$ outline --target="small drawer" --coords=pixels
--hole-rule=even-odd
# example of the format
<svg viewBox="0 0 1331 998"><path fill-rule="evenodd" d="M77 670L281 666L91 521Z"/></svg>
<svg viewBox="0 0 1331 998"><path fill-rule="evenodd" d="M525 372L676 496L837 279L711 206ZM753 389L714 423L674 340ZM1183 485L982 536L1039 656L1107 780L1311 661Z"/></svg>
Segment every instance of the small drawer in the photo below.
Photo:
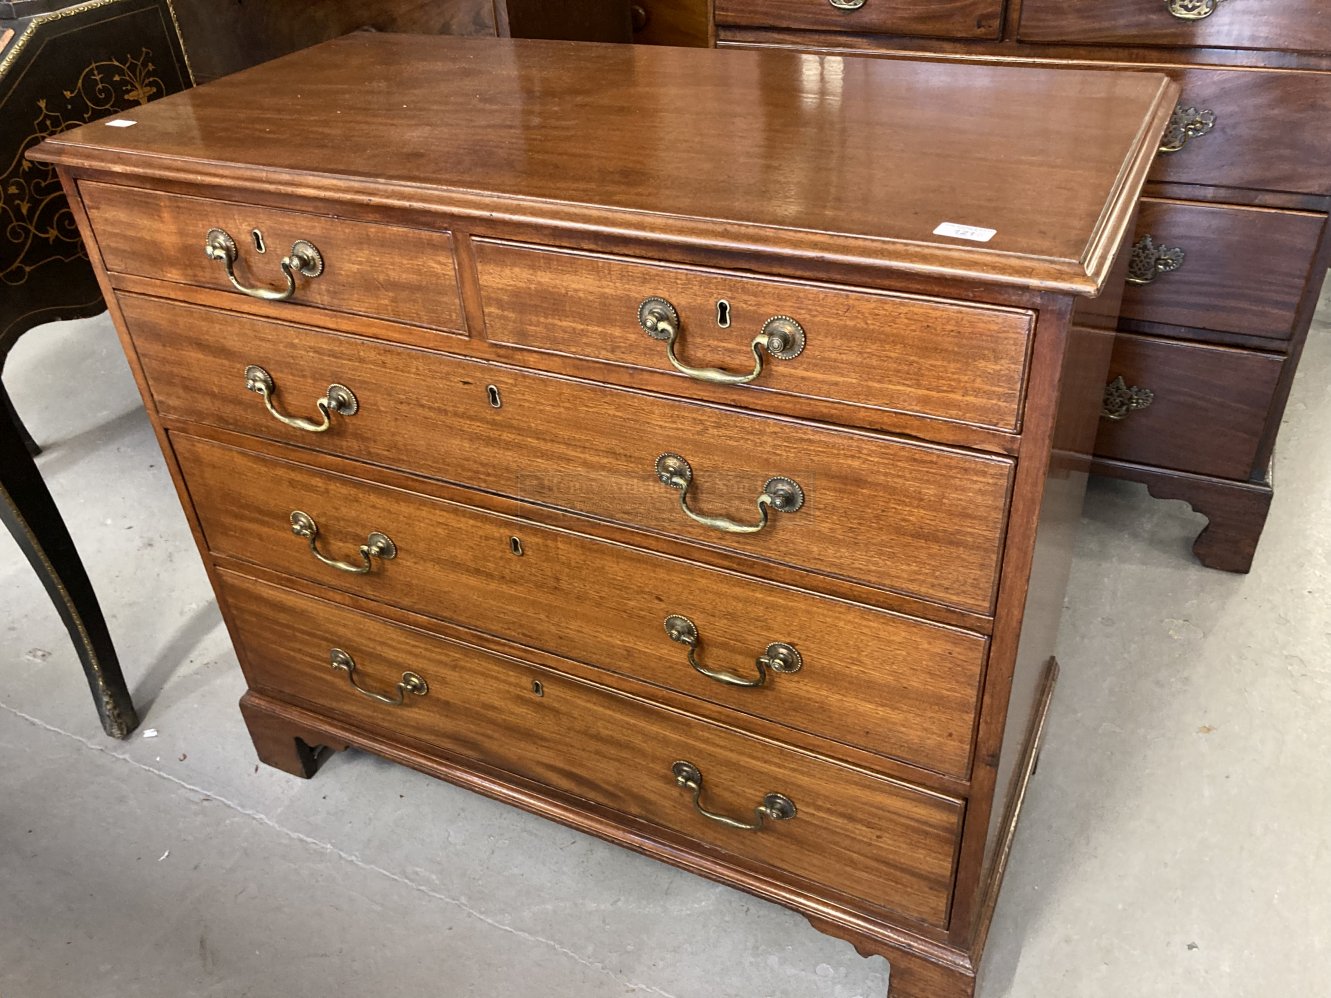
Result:
<svg viewBox="0 0 1331 998"><path fill-rule="evenodd" d="M1128 285L1123 296L1121 315L1126 319L1245 334L1286 341L1291 335L1326 217L1320 214L1145 198L1141 203Z"/></svg>
<svg viewBox="0 0 1331 998"><path fill-rule="evenodd" d="M1180 84L1182 93L1149 179L1157 181L1325 195L1331 193L1331 130L1323 126L1331 103L1331 73L1138 65L1134 69L1165 73Z"/></svg>
<svg viewBox="0 0 1331 998"><path fill-rule="evenodd" d="M683 392L718 375L752 378L748 384L730 386L737 404L773 406L800 396L846 404L847 420L856 419L855 408L883 409L1016 431L1019 426L1033 316L1031 312L811 285L476 239L474 243L485 312L486 334L491 343L609 363L601 375L612 380L642 370L677 372ZM764 330L789 338L784 351L752 346ZM674 339L661 327L648 332L654 306L676 330ZM669 356L692 372L679 373Z"/></svg>
<svg viewBox="0 0 1331 998"><path fill-rule="evenodd" d="M1122 334L1115 341L1106 411L1119 418L1102 417L1095 448L1097 456L1229 479L1247 480L1254 467L1268 412L1284 362L1280 357L1253 351Z"/></svg>
<svg viewBox="0 0 1331 998"><path fill-rule="evenodd" d="M122 294L120 304L160 414L218 425L731 551L749 558L779 563L986 613L992 606L1013 464L1012 460L624 390L222 312ZM282 422L278 416L322 426L317 400L336 408L324 433ZM262 387L251 366L266 372L268 397L253 389Z"/></svg>
<svg viewBox="0 0 1331 998"><path fill-rule="evenodd" d="M787 874L878 904L888 897L895 911L934 926L946 925L963 802L808 754L627 695L264 584L222 571L221 589L247 681L257 690L313 705L382 735L481 763L685 835L721 853L721 862L740 862ZM769 800L774 813L790 814L755 831L728 827L698 813L690 790L675 780L678 762L691 763L701 775L700 806L740 822L756 822L755 808Z"/></svg>
<svg viewBox="0 0 1331 998"><path fill-rule="evenodd" d="M973 728L987 641L975 634L763 582L577 534L324 472L175 433L171 437L211 552L478 630L727 706L735 710L965 779L969 772ZM393 559L372 559L363 575L327 567L290 528L290 516L299 509L317 525L316 546L326 555L363 565L357 547L375 529L394 543Z"/></svg>
<svg viewBox="0 0 1331 998"><path fill-rule="evenodd" d="M453 332L465 330L450 233L417 229L85 182L79 187L109 272L234 291L240 309L252 298L234 287L228 277L228 262L238 284L264 294L286 294L294 319L325 324L337 321L336 313L360 315ZM288 257L313 260L309 247L318 255L317 277L283 266ZM210 244L220 248L212 258L206 249ZM225 249L229 238L234 254ZM335 313L320 319L319 312Z"/></svg>
<svg viewBox="0 0 1331 998"><path fill-rule="evenodd" d="M1003 0L834 0L715 0L715 19L717 24L753 27L829 31L845 33L877 33L967 39L997 39L1001 32Z"/></svg>
<svg viewBox="0 0 1331 998"><path fill-rule="evenodd" d="M1256 0L1114 0L1110 2L1069 2L1065 0L1022 0L1018 39L1031 42L1057 42L1117 45L1270 50L1322 53L1331 50L1331 21L1326 16L1324 0L1282 0L1277 4Z"/></svg>

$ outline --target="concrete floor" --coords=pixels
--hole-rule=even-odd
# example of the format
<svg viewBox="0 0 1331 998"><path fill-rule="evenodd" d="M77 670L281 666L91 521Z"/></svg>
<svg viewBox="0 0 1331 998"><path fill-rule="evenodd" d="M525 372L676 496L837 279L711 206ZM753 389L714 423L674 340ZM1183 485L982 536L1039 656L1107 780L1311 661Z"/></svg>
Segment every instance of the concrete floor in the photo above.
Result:
<svg viewBox="0 0 1331 998"><path fill-rule="evenodd" d="M235 705L243 683L168 478L108 321L51 326L25 337L12 357L6 382L46 452L41 463L98 589L147 729L123 744L102 736L76 658L51 604L7 535L0 538L0 989L4 998L357 995L582 998L643 993L680 998L882 998L889 968L815 932L794 914L360 753L337 755L311 783L258 767ZM1213 573L1192 562L1188 545L1204 521L1181 503L1153 501L1131 484L1096 481L1089 496L1060 647L1064 675L991 937L983 998L1277 998L1331 995L1331 783L1325 775L1331 747L1331 301L1325 301L1296 383L1277 460L1277 500L1250 576Z"/></svg>

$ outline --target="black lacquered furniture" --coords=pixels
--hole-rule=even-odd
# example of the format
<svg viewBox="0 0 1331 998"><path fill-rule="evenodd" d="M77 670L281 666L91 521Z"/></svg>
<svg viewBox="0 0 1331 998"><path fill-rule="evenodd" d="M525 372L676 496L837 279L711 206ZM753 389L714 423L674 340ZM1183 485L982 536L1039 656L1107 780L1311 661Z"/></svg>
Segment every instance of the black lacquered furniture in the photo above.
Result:
<svg viewBox="0 0 1331 998"><path fill-rule="evenodd" d="M22 335L40 324L95 315L106 308L56 175L49 166L26 160L26 152L46 137L84 123L120 113L191 85L191 75L170 0L95 0L74 4L41 0L0 3L0 374L10 351ZM33 459L39 449L17 415L0 380L0 519L13 535L52 598L78 650L105 732L114 737L126 738L139 723L101 609L72 540Z"/></svg>

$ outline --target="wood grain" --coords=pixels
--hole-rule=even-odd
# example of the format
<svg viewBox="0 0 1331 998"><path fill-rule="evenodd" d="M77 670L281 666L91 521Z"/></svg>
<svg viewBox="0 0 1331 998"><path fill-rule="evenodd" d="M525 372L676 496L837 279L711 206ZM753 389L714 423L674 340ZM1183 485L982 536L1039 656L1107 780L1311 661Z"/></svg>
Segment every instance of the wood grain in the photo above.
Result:
<svg viewBox="0 0 1331 998"><path fill-rule="evenodd" d="M1326 216L1319 214L1144 198L1138 218L1137 237L1150 233L1155 244L1184 249L1183 265L1145 285L1129 285L1123 294L1123 318L1247 334L1284 341L1293 334L1298 310L1309 279L1310 262L1323 234Z"/></svg>
<svg viewBox="0 0 1331 998"><path fill-rule="evenodd" d="M715 0L715 16L717 24L770 26L779 28L860 32L873 32L969 39L997 39L1002 30L1003 0L865 0L857 9L837 9L825 0L763 0L759 4L749 0Z"/></svg>
<svg viewBox="0 0 1331 998"><path fill-rule="evenodd" d="M251 300L231 287L222 264L204 254L207 231L219 227L231 235L239 249L235 269L238 280L249 286L279 290L286 286L280 263L298 239L313 242L324 259L324 273L314 278L298 277L295 297L281 305L303 321L336 322L336 314L311 320L309 312L348 313L395 320L446 331L465 330L450 233L353 221L309 213L260 208L225 201L165 195L145 190L84 182L79 190L98 234L107 270L230 291L241 309ZM250 233L257 228L262 234L265 252L257 252Z"/></svg>
<svg viewBox="0 0 1331 998"><path fill-rule="evenodd" d="M1155 395L1150 407L1131 411L1121 421L1102 420L1096 442L1096 454L1110 459L1131 460L1196 473L1246 481L1253 473L1264 423L1285 360L1273 354L1124 334L1116 339L1110 377L1123 377L1126 384L1150 389Z"/></svg>
<svg viewBox="0 0 1331 998"><path fill-rule="evenodd" d="M352 457L773 561L985 612L992 602L1013 461L642 394L188 306L124 295L121 304L160 412ZM751 535L728 534L691 522L679 508L679 493L657 480L654 463L662 453L677 452L691 463L695 477L688 501L703 512L754 524L758 519L756 500L769 477L785 475L804 487L805 507L794 513L772 513L768 528ZM259 364L275 378L277 405L306 417L333 381L354 391L362 409L318 436L284 426L267 413L259 396L245 390L244 369ZM499 393L501 409L490 404L489 386Z"/></svg>
<svg viewBox="0 0 1331 998"><path fill-rule="evenodd" d="M760 395L740 404L780 411L788 398L814 398L1014 430L1018 430L1033 316L1031 312L759 279L729 272L665 266L620 258L563 252L487 240L473 240L489 342L596 361L596 375L629 384L641 370L673 372L662 342L646 335L638 320L638 306L649 296L664 297L680 312L680 356L685 364L747 374L755 365L750 343L770 317L789 316L799 322L809 338L800 356L786 361L765 355L762 374L751 386L731 386L735 397ZM694 394L695 382L678 373L676 393ZM718 302L726 301L729 327L718 325ZM541 364L539 355L518 362Z"/></svg>
<svg viewBox="0 0 1331 998"><path fill-rule="evenodd" d="M714 849L877 902L886 899L895 911L934 925L946 923L961 802L744 735L740 730L714 724L512 659L500 657L223 572L224 592L246 677L253 689L293 698L405 740L437 747L693 836L703 849ZM796 804L797 816L756 833L721 827L694 812L689 794L674 784L671 765L681 759L694 763L704 775L704 803L711 809L747 821L766 792L782 792ZM331 646L352 654L363 687L391 691L406 669L425 678L430 691L395 708L362 697L328 662Z"/></svg>
<svg viewBox="0 0 1331 998"><path fill-rule="evenodd" d="M177 434L172 434L211 552L443 619L643 680L963 779L969 771L971 741L986 643L980 636L761 582L575 534L273 460ZM682 614L698 625L703 664L749 678L756 676L755 658L774 640L792 644L805 660L799 673L772 676L763 689L734 688L705 677L690 668L685 647L668 639L663 623L668 614ZM304 540L291 535L288 518L298 508L319 523L321 550L351 560L370 529L382 530L395 541L399 555L359 577L335 571L313 559ZM522 555L512 554L511 538L518 538Z"/></svg>

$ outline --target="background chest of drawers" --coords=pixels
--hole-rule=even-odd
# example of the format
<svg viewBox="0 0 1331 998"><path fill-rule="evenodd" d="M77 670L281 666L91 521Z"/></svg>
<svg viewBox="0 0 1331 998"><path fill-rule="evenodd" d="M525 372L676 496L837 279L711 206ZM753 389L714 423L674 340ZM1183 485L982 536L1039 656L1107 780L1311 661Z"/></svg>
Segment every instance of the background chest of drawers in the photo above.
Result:
<svg viewBox="0 0 1331 998"><path fill-rule="evenodd" d="M1331 192L1331 135L1324 122L1331 99L1331 34L1325 5L1314 0L1108 0L1098 3L1049 0L966 0L950 3L889 0L715 0L716 44L791 47L812 51L877 52L936 58L1074 66L1103 65L1165 73L1181 85L1181 95L1148 184L1134 240L1137 253L1126 291L1094 466L1097 472L1143 482L1159 498L1183 499L1210 519L1193 548L1204 565L1247 572L1271 503L1270 461L1286 400L1327 266L1326 221ZM1066 113L1063 120L1070 143L1097 140Z"/></svg>
<svg viewBox="0 0 1331 998"><path fill-rule="evenodd" d="M263 761L308 777L323 749L364 748L779 902L890 962L894 997L969 996L1055 675L1051 649L1117 307L1119 284L1136 200L1176 94L1165 77L860 61L827 100L816 57L359 34L145 107L127 127L90 126L49 141L38 154L58 164L205 559L250 688L240 705ZM1095 149L1067 156L1048 109L1066 104L1103 135ZM984 112L950 130L936 128L940 109L970 103ZM948 216L970 225L957 238L933 233Z"/></svg>

